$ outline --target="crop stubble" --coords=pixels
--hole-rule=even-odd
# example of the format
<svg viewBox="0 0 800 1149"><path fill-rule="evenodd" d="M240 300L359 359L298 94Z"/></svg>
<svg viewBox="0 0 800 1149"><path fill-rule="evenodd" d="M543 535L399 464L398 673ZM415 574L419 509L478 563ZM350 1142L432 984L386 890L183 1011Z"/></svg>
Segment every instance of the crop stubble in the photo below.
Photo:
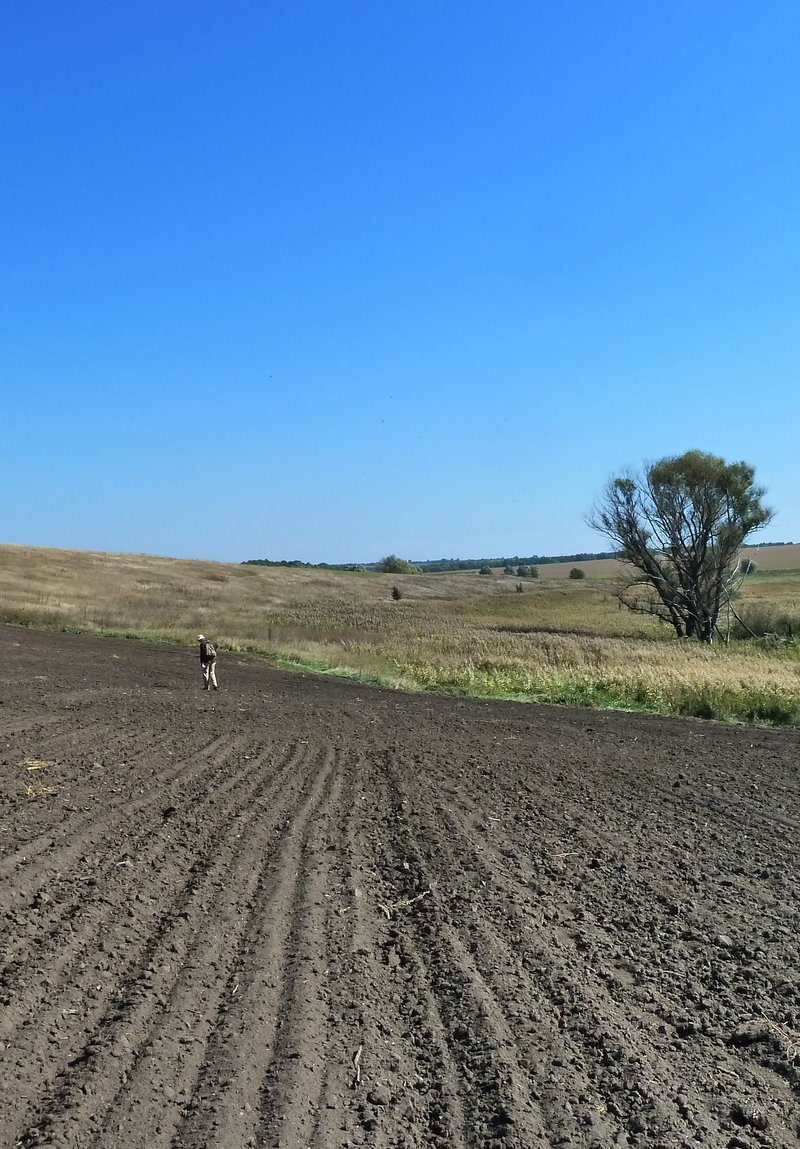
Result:
<svg viewBox="0 0 800 1149"><path fill-rule="evenodd" d="M7 655L0 678L0 888L3 947L0 981L0 1136L3 1145L175 1149L366 1145L378 1147L565 1146L797 1146L800 1081L797 870L798 810L797 734L632 716L400 695L344 682L278 673L253 660L222 656L220 695L202 695L194 659L182 651L7 628L0 636Z"/></svg>

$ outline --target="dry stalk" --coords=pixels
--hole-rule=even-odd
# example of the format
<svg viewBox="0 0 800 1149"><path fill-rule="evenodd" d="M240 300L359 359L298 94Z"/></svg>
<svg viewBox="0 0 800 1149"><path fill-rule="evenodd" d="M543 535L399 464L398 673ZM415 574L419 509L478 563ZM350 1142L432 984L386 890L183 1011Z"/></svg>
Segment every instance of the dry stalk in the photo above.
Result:
<svg viewBox="0 0 800 1149"><path fill-rule="evenodd" d="M391 920L394 913L399 909L407 908L420 901L431 893L431 889L426 890L412 898L401 899L391 903L378 903L378 907L382 910L388 920Z"/></svg>
<svg viewBox="0 0 800 1149"><path fill-rule="evenodd" d="M33 758L26 758L23 763L28 771L36 771L45 769L56 765L56 761Z"/></svg>
<svg viewBox="0 0 800 1149"><path fill-rule="evenodd" d="M784 1054L787 1060L793 1064L800 1059L800 1034L794 1033L770 1020L766 1020L766 1024L771 1033L784 1046Z"/></svg>
<svg viewBox="0 0 800 1149"><path fill-rule="evenodd" d="M360 1062L363 1049L363 1045L360 1044L353 1057L354 1076L351 1085L352 1088L356 1088L361 1082L361 1069Z"/></svg>
<svg viewBox="0 0 800 1149"><path fill-rule="evenodd" d="M57 793L56 787L39 784L35 785L27 784L25 788L26 797L32 799L49 796Z"/></svg>

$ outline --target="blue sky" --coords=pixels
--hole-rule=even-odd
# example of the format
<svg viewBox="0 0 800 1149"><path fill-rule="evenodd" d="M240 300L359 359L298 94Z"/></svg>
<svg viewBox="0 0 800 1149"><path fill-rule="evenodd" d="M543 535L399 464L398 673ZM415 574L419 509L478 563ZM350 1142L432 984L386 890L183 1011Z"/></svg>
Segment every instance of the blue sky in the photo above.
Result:
<svg viewBox="0 0 800 1149"><path fill-rule="evenodd" d="M261 0L257 2L33 0L0 13L0 119L2 130L0 325L2 542L237 560L253 557L372 561L390 552L418 559L605 549L583 519L611 472L694 447L753 463L778 515L763 538L800 541L795 435L800 416L800 86L797 82L800 9L795 2L718 0Z"/></svg>

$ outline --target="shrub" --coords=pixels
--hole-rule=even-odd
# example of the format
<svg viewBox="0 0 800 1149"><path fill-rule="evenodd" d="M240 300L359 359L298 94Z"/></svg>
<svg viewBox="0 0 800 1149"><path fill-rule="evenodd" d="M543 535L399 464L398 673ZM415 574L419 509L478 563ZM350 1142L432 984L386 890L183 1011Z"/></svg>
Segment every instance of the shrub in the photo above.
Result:
<svg viewBox="0 0 800 1149"><path fill-rule="evenodd" d="M529 569L529 577L535 579L539 577L539 573L538 566L532 564Z"/></svg>
<svg viewBox="0 0 800 1149"><path fill-rule="evenodd" d="M570 571L568 577L571 579L576 580L585 578L585 573L582 569L577 567L573 567Z"/></svg>
<svg viewBox="0 0 800 1149"><path fill-rule="evenodd" d="M408 561L392 554L382 559L379 565L379 570L383 573L418 573L418 568Z"/></svg>
<svg viewBox="0 0 800 1149"><path fill-rule="evenodd" d="M519 565L516 571L517 577L521 578L525 578L530 577L530 567L526 565Z"/></svg>
<svg viewBox="0 0 800 1149"><path fill-rule="evenodd" d="M482 565L479 570L479 574L482 576L492 576L492 568L487 565Z"/></svg>
<svg viewBox="0 0 800 1149"><path fill-rule="evenodd" d="M794 640L795 635L800 634L800 615L794 610L776 603L760 602L753 602L738 607L737 612L738 618L734 618L731 623L731 637L740 639L765 638Z"/></svg>
<svg viewBox="0 0 800 1149"><path fill-rule="evenodd" d="M399 601L402 597L402 592L400 588L396 585L394 585L391 592L391 596L394 601Z"/></svg>

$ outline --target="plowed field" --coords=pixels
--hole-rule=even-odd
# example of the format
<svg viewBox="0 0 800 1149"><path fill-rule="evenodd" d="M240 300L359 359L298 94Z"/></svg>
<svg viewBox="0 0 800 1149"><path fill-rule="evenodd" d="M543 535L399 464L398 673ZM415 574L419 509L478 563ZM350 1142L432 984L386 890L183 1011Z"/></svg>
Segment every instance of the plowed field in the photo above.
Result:
<svg viewBox="0 0 800 1149"><path fill-rule="evenodd" d="M238 1149L242 1147L448 1147L797 1147L800 1137L800 906L798 902L799 736L789 733L627 715L400 695L345 682L279 673L254 660L221 655L219 694L203 694L195 653L117 642L0 628L0 919L3 953L0 980L0 1138L4 1146L116 1149Z"/></svg>

